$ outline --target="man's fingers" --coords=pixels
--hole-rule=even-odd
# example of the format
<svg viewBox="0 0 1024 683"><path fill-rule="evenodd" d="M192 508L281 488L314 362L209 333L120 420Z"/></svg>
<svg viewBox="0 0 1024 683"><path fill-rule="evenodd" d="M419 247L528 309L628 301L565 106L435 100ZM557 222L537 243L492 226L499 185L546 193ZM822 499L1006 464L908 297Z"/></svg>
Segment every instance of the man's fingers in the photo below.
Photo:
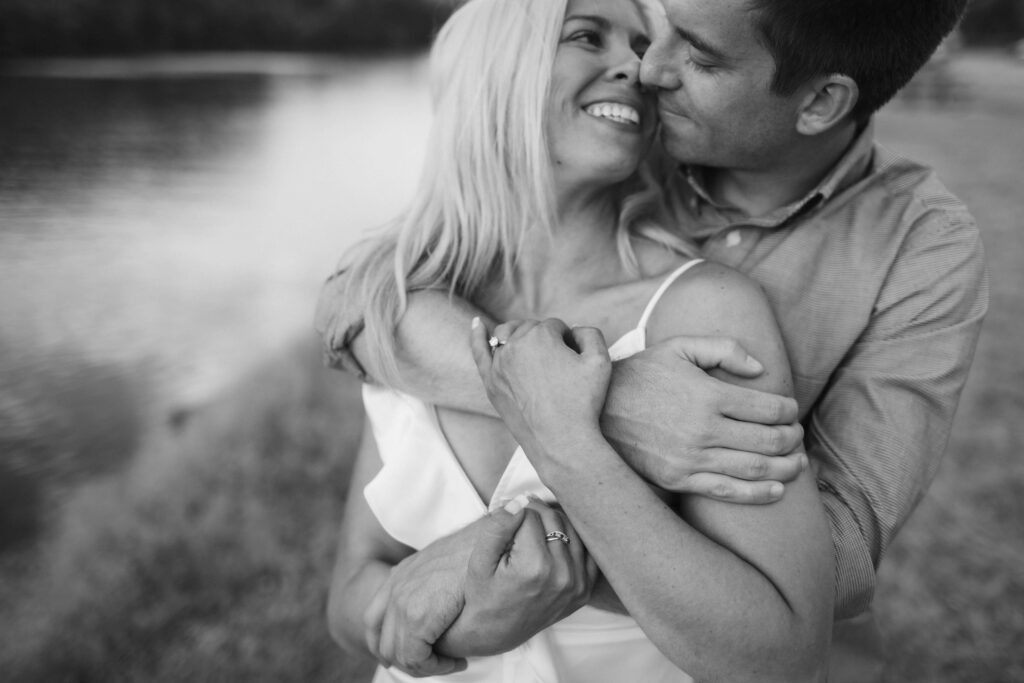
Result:
<svg viewBox="0 0 1024 683"><path fill-rule="evenodd" d="M749 388L723 383L723 395L720 405L721 414L736 420L767 425L785 425L798 421L798 404L794 398L769 393Z"/></svg>
<svg viewBox="0 0 1024 683"><path fill-rule="evenodd" d="M789 482L797 478L807 465L806 455L801 451L796 451L787 455L774 456L722 448L705 449L702 455L700 469L704 472L724 475L732 478L750 481Z"/></svg>
<svg viewBox="0 0 1024 683"><path fill-rule="evenodd" d="M715 431L716 440L715 447L773 456L786 455L801 447L803 436L803 428L799 423L775 425L771 426L733 420L724 420Z"/></svg>
<svg viewBox="0 0 1024 683"><path fill-rule="evenodd" d="M392 666L396 661L396 657L398 630L397 618L394 614L394 610L386 610L384 618L381 625L377 656L380 663L387 667Z"/></svg>
<svg viewBox="0 0 1024 683"><path fill-rule="evenodd" d="M365 638L368 649L373 657L380 659L380 643L382 626L390 599L391 591L390 584L386 582L375 594L363 615L363 621Z"/></svg>
<svg viewBox="0 0 1024 683"><path fill-rule="evenodd" d="M704 370L718 368L742 377L755 377L761 374L764 369L761 363L748 354L745 348L737 340L726 337L691 337L682 336L669 339L662 343L669 345L680 355Z"/></svg>
<svg viewBox="0 0 1024 683"><path fill-rule="evenodd" d="M467 659L446 657L432 653L427 659L417 663L405 672L417 677L425 677L447 675L463 671L468 667Z"/></svg>
<svg viewBox="0 0 1024 683"><path fill-rule="evenodd" d="M784 487L782 483L770 481L745 481L714 473L703 472L691 475L687 480L685 487L682 492L728 502L744 504L767 504L776 502L784 496Z"/></svg>

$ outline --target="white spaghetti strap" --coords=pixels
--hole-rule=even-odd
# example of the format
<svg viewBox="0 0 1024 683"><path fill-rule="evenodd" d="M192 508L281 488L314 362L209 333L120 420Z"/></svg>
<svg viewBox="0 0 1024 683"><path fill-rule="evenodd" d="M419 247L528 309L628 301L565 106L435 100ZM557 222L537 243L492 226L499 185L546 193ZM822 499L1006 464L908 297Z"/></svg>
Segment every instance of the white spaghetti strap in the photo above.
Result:
<svg viewBox="0 0 1024 683"><path fill-rule="evenodd" d="M703 262L703 259L694 259L682 265L668 275L656 291L648 303L644 311L638 324L637 329L645 331L647 326L648 321L658 302L670 285L677 279L695 265Z"/></svg>

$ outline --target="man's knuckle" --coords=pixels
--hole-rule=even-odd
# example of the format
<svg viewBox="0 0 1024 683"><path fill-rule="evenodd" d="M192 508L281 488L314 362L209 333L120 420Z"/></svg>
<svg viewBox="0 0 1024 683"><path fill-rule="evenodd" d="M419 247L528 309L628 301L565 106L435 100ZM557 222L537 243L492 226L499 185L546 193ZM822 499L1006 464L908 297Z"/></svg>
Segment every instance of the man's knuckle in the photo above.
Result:
<svg viewBox="0 0 1024 683"><path fill-rule="evenodd" d="M747 461L745 468L747 476L752 479L761 479L767 475L769 469L768 462L761 457L753 456Z"/></svg>
<svg viewBox="0 0 1024 683"><path fill-rule="evenodd" d="M783 444L783 435L781 431L773 429L771 429L764 432L762 436L762 445L765 453L772 454L778 453L781 449Z"/></svg>
<svg viewBox="0 0 1024 683"><path fill-rule="evenodd" d="M794 434L793 439L796 444L798 444L803 441L804 435L804 428L800 423L796 423L793 427Z"/></svg>
<svg viewBox="0 0 1024 683"><path fill-rule="evenodd" d="M720 482L713 485L710 490L710 494L714 497L721 499L733 498L733 489L730 485Z"/></svg>

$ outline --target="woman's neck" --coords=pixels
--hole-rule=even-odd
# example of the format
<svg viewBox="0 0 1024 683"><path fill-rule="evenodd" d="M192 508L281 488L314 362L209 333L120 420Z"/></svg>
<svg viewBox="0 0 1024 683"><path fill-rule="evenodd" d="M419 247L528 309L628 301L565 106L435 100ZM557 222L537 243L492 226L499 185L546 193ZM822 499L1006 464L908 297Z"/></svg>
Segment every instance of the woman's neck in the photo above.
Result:
<svg viewBox="0 0 1024 683"><path fill-rule="evenodd" d="M511 283L499 287L504 303L500 307L514 317L546 317L564 308L567 303L579 301L595 289L622 281L627 276L618 257L616 242L618 207L607 187L602 191L563 193L557 199L556 223L549 232L539 225L525 236Z"/></svg>

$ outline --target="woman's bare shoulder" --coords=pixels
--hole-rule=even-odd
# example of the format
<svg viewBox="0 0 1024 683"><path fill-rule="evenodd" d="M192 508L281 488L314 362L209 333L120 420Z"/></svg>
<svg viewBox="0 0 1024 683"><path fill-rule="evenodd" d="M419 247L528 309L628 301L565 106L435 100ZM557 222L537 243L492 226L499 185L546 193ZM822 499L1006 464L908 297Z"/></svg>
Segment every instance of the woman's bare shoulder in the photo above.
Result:
<svg viewBox="0 0 1024 683"><path fill-rule="evenodd" d="M677 278L665 292L652 314L648 328L648 338L654 341L682 334L705 335L729 335L752 324L767 318L774 324L769 305L762 289L754 280L733 268L717 263L706 261L696 265Z"/></svg>

